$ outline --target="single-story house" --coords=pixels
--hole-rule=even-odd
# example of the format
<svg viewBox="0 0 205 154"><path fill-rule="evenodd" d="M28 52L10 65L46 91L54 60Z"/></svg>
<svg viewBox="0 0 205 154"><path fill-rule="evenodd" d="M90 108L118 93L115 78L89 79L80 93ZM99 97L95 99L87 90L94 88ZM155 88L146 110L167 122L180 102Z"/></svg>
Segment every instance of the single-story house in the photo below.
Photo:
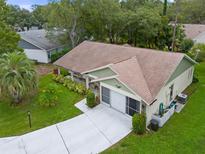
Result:
<svg viewBox="0 0 205 154"><path fill-rule="evenodd" d="M21 39L19 43L19 47L23 48L25 53L29 59L34 60L41 63L47 63L51 62L51 56L52 54L63 50L65 46L61 44L57 41L56 40L52 41L47 38L47 34L46 30L42 29L40 30L32 30L20 32L17 34L20 34Z"/></svg>
<svg viewBox="0 0 205 154"><path fill-rule="evenodd" d="M191 39L196 43L205 43L205 25L201 24L183 24L186 37L187 38Z"/></svg>
<svg viewBox="0 0 205 154"><path fill-rule="evenodd" d="M139 113L143 112L146 113L147 121L148 126L153 114L157 113L159 109L159 105L163 103L165 107L169 106L176 96L185 90L192 82L195 62L188 56L182 53L175 53L158 51L151 49L138 48L126 46L84 41L68 53L56 61L54 64L65 68L70 71L72 79L75 78L80 78L86 83L86 87L93 89L96 95L100 98L100 102L121 112L129 116L133 116L134 113Z"/></svg>

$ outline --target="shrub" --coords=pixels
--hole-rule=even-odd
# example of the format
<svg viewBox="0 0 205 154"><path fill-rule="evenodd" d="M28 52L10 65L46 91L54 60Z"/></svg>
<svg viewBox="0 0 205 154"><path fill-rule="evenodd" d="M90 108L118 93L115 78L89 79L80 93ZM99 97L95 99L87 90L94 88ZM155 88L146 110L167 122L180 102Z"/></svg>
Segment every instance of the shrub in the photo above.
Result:
<svg viewBox="0 0 205 154"><path fill-rule="evenodd" d="M75 82L76 81L72 81L72 80L61 75L53 75L53 80L54 80L58 83L64 84L62 85L65 87L66 87L71 91L73 91L81 95L85 95L87 94L87 90L85 86L83 84Z"/></svg>
<svg viewBox="0 0 205 154"><path fill-rule="evenodd" d="M38 102L41 106L50 107L55 106L59 103L59 99L58 95L59 91L57 89L57 85L53 84L49 84L48 86L47 84L47 87L41 91L38 98Z"/></svg>
<svg viewBox="0 0 205 154"><path fill-rule="evenodd" d="M133 131L138 134L144 134L146 130L146 117L144 113L142 114L134 114L133 119L132 117L132 121Z"/></svg>
<svg viewBox="0 0 205 154"><path fill-rule="evenodd" d="M194 74L192 83L198 83L199 81L198 76L195 74Z"/></svg>
<svg viewBox="0 0 205 154"><path fill-rule="evenodd" d="M198 44L194 45L194 46L190 51L188 55L190 56L198 62L200 62L205 61L205 44Z"/></svg>
<svg viewBox="0 0 205 154"><path fill-rule="evenodd" d="M184 39L181 44L180 47L181 52L186 53L192 48L194 44L193 40L189 39Z"/></svg>
<svg viewBox="0 0 205 154"><path fill-rule="evenodd" d="M70 74L68 70L61 67L60 70L60 74L63 76L68 76Z"/></svg>
<svg viewBox="0 0 205 154"><path fill-rule="evenodd" d="M53 53L51 56L51 62L54 62L61 57L66 54L69 50L70 49L65 49L59 52Z"/></svg>
<svg viewBox="0 0 205 154"><path fill-rule="evenodd" d="M95 94L90 90L89 90L86 97L87 99L87 106L91 108L94 108L92 107L96 106L96 101Z"/></svg>

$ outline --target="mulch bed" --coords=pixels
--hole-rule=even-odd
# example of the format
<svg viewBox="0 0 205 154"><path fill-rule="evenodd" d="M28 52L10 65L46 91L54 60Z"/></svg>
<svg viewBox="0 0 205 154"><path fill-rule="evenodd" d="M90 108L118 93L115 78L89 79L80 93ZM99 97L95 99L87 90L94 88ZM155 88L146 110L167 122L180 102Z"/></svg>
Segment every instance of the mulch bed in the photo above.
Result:
<svg viewBox="0 0 205 154"><path fill-rule="evenodd" d="M36 66L36 70L39 76L40 75L45 75L50 73L54 71L52 70L56 67L54 65L50 64L37 64Z"/></svg>

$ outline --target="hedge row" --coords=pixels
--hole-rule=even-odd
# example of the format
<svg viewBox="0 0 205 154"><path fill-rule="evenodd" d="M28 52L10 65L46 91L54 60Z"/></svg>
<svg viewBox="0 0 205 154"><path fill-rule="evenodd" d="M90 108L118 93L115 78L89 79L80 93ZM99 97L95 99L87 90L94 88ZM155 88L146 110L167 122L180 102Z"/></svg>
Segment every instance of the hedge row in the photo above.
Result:
<svg viewBox="0 0 205 154"><path fill-rule="evenodd" d="M66 87L71 91L73 91L81 95L86 95L88 90L86 88L84 85L73 81L71 79L67 78L62 75L53 75L53 79L58 83L64 84L62 85Z"/></svg>

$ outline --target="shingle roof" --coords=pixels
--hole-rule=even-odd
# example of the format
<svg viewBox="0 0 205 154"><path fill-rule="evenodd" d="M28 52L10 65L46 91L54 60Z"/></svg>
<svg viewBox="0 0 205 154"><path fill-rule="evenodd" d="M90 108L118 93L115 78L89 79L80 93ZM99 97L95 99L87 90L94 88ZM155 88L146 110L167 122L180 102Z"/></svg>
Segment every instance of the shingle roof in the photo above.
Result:
<svg viewBox="0 0 205 154"><path fill-rule="evenodd" d="M58 42L49 40L46 36L47 34L47 32L43 29L40 30L28 30L30 31L19 32L19 33L21 37L21 39L22 39L34 45L43 49L48 50L56 48L62 45Z"/></svg>
<svg viewBox="0 0 205 154"><path fill-rule="evenodd" d="M204 32L200 34L196 37L194 39L195 42L198 43L205 43L205 30Z"/></svg>
<svg viewBox="0 0 205 154"><path fill-rule="evenodd" d="M173 53L140 48L128 47L123 46L119 45L114 45L108 44L85 41L79 45L72 50L54 63L55 64L76 72L83 73L93 69L111 64L111 66L119 75L119 79L123 82L137 94L141 96L147 103L151 103L174 71L185 55L181 53Z"/></svg>
<svg viewBox="0 0 205 154"><path fill-rule="evenodd" d="M205 32L205 25L199 24L184 24L184 28L185 32L187 38L192 39L196 38L197 36L204 32Z"/></svg>

